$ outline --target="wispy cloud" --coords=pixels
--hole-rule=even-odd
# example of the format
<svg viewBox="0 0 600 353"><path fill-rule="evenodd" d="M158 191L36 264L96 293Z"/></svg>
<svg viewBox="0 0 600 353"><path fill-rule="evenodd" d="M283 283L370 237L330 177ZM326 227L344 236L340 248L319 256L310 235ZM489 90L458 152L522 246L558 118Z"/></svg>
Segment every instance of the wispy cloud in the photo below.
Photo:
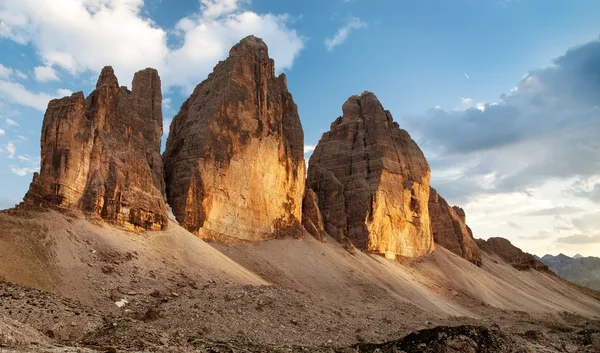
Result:
<svg viewBox="0 0 600 353"><path fill-rule="evenodd" d="M0 80L0 96L13 103L31 107L40 111L45 111L50 100L57 96L45 93L39 93L31 92L22 85L18 83Z"/></svg>
<svg viewBox="0 0 600 353"><path fill-rule="evenodd" d="M304 148L304 152L305 154L313 152L316 147L315 145L305 145Z"/></svg>
<svg viewBox="0 0 600 353"><path fill-rule="evenodd" d="M338 46L346 41L352 31L365 28L369 25L358 18L352 16L348 21L343 27L339 28L334 36L325 40L325 44L328 51L332 51Z"/></svg>
<svg viewBox="0 0 600 353"><path fill-rule="evenodd" d="M0 78L4 79L8 79L14 77L18 78L19 79L26 79L27 77L28 76L19 70L16 70L9 67L3 66L5 65L0 64Z"/></svg>
<svg viewBox="0 0 600 353"><path fill-rule="evenodd" d="M57 92L58 97L61 97L70 96L74 93L71 90L62 88L60 89L58 89Z"/></svg>
<svg viewBox="0 0 600 353"><path fill-rule="evenodd" d="M5 144L5 149L8 154L8 158L13 159L16 152L16 148L12 142L9 142L6 146Z"/></svg>
<svg viewBox="0 0 600 353"><path fill-rule="evenodd" d="M17 122L9 118L8 118L4 120L8 126L20 126Z"/></svg>
<svg viewBox="0 0 600 353"><path fill-rule="evenodd" d="M582 212L583 210L579 208L568 206L557 207L549 208L531 212L524 214L526 216L555 216L570 215Z"/></svg>
<svg viewBox="0 0 600 353"><path fill-rule="evenodd" d="M11 76L13 74L13 70L1 64L0 65L0 78L7 78Z"/></svg>
<svg viewBox="0 0 600 353"><path fill-rule="evenodd" d="M14 75L19 79L23 79L23 80L28 78L28 76L26 74L19 70L14 70Z"/></svg>
<svg viewBox="0 0 600 353"><path fill-rule="evenodd" d="M519 236L519 239L526 240L534 241L545 240L549 238L551 236L548 234L539 234L541 235L533 236Z"/></svg>
<svg viewBox="0 0 600 353"><path fill-rule="evenodd" d="M21 176L25 176L31 173L38 171L38 168L34 167L26 167L20 168L12 166L10 166L11 172L16 175Z"/></svg>
<svg viewBox="0 0 600 353"><path fill-rule="evenodd" d="M35 78L38 82L42 82L57 81L59 80L58 76L56 72L52 67L48 66L39 66L34 68L34 74Z"/></svg>
<svg viewBox="0 0 600 353"><path fill-rule="evenodd" d="M514 229L520 230L522 229L521 226L520 226L514 222L510 221L506 222L508 226Z"/></svg>
<svg viewBox="0 0 600 353"><path fill-rule="evenodd" d="M171 106L172 100L171 98L165 98L162 100L163 110L165 111L169 111L171 110Z"/></svg>
<svg viewBox="0 0 600 353"><path fill-rule="evenodd" d="M593 244L600 243L600 235L588 236L589 235L577 234L575 235L563 237L559 237L557 240L558 243L569 244Z"/></svg>

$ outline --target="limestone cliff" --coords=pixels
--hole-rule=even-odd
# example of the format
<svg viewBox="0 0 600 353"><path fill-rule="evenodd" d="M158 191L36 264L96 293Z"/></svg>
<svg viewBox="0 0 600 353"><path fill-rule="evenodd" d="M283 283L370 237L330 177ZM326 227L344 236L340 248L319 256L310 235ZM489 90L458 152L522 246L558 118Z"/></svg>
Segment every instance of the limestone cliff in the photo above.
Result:
<svg viewBox="0 0 600 353"><path fill-rule="evenodd" d="M435 248L430 225L428 206L430 187L430 168L422 152L406 131L393 121L390 111L386 111L373 93L366 92L359 96L352 96L343 106L343 116L333 122L329 132L324 133L310 159L308 173L307 186L316 192L326 231L339 240L347 240L360 249L384 255L389 258L402 257L418 257L429 253Z"/></svg>
<svg viewBox="0 0 600 353"><path fill-rule="evenodd" d="M301 228L302 203L305 186L305 166L303 152L304 137L296 106L287 88L286 75L275 76L274 61L269 58L267 45L260 39L250 35L232 48L228 59L218 64L206 80L197 86L173 120L163 157L168 201L178 222L192 233L220 240L244 240L255 241L281 236Z"/></svg>
<svg viewBox="0 0 600 353"><path fill-rule="evenodd" d="M24 204L53 206L62 209L78 209L131 230L148 229L160 230L167 225L167 215L164 194L163 168L160 153L162 129L162 107L161 83L156 69L145 69L135 74L130 92L126 87L120 87L111 67L105 67L101 73L95 89L86 99L81 91L65 98L51 100L44 117L41 138L41 160L40 173L35 175L29 191L24 200Z"/></svg>
<svg viewBox="0 0 600 353"><path fill-rule="evenodd" d="M429 213L431 221L432 230L435 243L479 266L482 264L480 250L473 238L470 230L466 224L466 216L463 209L455 206L453 207L449 206L445 199L440 196L435 189L431 188L429 203Z"/></svg>
<svg viewBox="0 0 600 353"><path fill-rule="evenodd" d="M307 188L304 197L303 201L302 218L302 223L305 229L318 240L323 241L325 231L322 216L318 204L318 197L315 192L311 189Z"/></svg>

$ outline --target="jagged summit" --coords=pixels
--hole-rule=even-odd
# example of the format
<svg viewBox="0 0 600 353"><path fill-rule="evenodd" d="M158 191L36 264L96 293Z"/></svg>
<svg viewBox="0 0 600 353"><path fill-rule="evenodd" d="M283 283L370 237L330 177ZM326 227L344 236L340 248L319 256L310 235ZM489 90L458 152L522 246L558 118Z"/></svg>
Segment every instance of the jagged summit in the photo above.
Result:
<svg viewBox="0 0 600 353"><path fill-rule="evenodd" d="M117 78L112 67L113 66L105 66L101 71L95 88L99 88L104 85L109 86L114 86L119 87L118 79Z"/></svg>
<svg viewBox="0 0 600 353"><path fill-rule="evenodd" d="M232 47L229 54L231 57L244 55L250 53L264 57L268 57L268 47L266 43L262 39L257 37L253 35L249 35L241 40L241 41Z"/></svg>
<svg viewBox="0 0 600 353"><path fill-rule="evenodd" d="M162 130L162 97L158 72L152 68L135 73L131 91L119 86L113 68L108 66L101 71L96 88L86 99L81 92L50 102L44 118L41 137L41 165L39 175L35 175L29 191L24 199L24 204L50 206L65 210L78 209L130 230L147 229L163 229L167 224L162 161L160 157L160 149Z"/></svg>
<svg viewBox="0 0 600 353"><path fill-rule="evenodd" d="M361 95L356 95L349 97L342 107L343 114L338 123L344 123L355 120L364 120L378 115L385 116L393 123L393 119L390 112L385 110L375 94L365 90Z"/></svg>
<svg viewBox="0 0 600 353"><path fill-rule="evenodd" d="M422 256L432 251L434 247L428 210L430 170L423 154L407 132L394 123L390 112L386 111L373 93L366 92L359 96L352 96L342 106L343 115L334 121L329 132L324 133L310 159L307 184L317 195L326 231L338 240L347 240L360 249L382 254L389 258Z"/></svg>
<svg viewBox="0 0 600 353"><path fill-rule="evenodd" d="M304 157L304 137L296 105L288 91L285 76L275 77L274 64L263 41L251 35L232 48L230 57L218 64L206 80L199 84L173 120L163 158L165 169L167 197L177 219L189 231L209 238L226 239L264 240L294 231L300 227L305 170Z"/></svg>

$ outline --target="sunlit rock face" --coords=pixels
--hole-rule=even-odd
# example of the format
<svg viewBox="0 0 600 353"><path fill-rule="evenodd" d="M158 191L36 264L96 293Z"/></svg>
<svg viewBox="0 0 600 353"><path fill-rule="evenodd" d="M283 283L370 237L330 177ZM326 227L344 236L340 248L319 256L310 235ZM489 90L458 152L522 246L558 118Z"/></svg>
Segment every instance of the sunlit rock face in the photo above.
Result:
<svg viewBox="0 0 600 353"><path fill-rule="evenodd" d="M429 212L434 239L435 243L447 249L473 263L479 266L482 264L480 250L473 237L470 229L466 224L466 215L463 209L457 206L451 207L444 198L439 195L435 189L431 188L429 203Z"/></svg>
<svg viewBox="0 0 600 353"><path fill-rule="evenodd" d="M257 241L297 233L301 228L303 195L305 188L304 136L296 105L288 91L285 74L275 77L274 61L269 58L267 45L260 39L249 36L233 47L228 58L217 65L207 79L198 85L173 120L163 159L165 166L166 187L168 200L179 223L191 232L207 238L223 241L238 240Z"/></svg>
<svg viewBox="0 0 600 353"><path fill-rule="evenodd" d="M386 111L373 93L366 92L359 96L350 97L343 107L343 116L333 122L329 131L324 133L310 159L308 171L307 186L315 191L327 233L339 240L347 240L359 249L381 254L389 258L402 257L419 257L429 253L435 248L431 231L428 207L430 188L430 168L422 152L406 131L393 121L390 111Z"/></svg>
<svg viewBox="0 0 600 353"><path fill-rule="evenodd" d="M95 89L86 99L82 92L50 102L44 117L41 138L41 162L40 173L36 174L23 203L30 205L46 205L65 210L78 209L130 230L163 229L168 223L164 194L163 166L160 151L162 131L162 107L161 83L157 70L147 69L137 72L134 77L131 92L125 87L120 87L111 67L105 67L101 73Z"/></svg>

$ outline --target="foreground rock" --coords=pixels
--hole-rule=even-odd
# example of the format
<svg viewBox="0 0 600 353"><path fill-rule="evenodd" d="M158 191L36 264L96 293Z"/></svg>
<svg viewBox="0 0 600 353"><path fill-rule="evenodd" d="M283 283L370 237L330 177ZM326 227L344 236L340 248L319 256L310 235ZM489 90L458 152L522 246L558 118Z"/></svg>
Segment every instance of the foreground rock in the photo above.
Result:
<svg viewBox="0 0 600 353"><path fill-rule="evenodd" d="M466 223L466 216L464 210L456 206L452 207L439 195L435 189L431 188L429 203L429 211L434 239L435 243L449 250L480 267L482 263L480 250L473 238L472 233Z"/></svg>
<svg viewBox="0 0 600 353"><path fill-rule="evenodd" d="M261 39L249 36L232 48L228 59L218 64L206 80L196 87L190 98L185 102L171 124L164 159L168 200L179 223L192 233L219 240L237 239L255 241L286 235L300 231L305 170L302 129L296 106L288 89L285 75L275 76L274 61L269 58L267 46Z"/></svg>
<svg viewBox="0 0 600 353"><path fill-rule="evenodd" d="M476 243L482 251L497 255L505 261L511 264L515 268L521 271L533 269L540 271L549 271L548 267L538 260L533 255L524 252L520 249L516 247L508 240L503 238L496 237L486 240L480 239L476 239Z"/></svg>
<svg viewBox="0 0 600 353"><path fill-rule="evenodd" d="M373 93L366 92L359 96L353 96L343 106L343 115L332 124L329 132L324 133L310 159L307 186L317 193L326 231L338 240L348 240L357 248L384 255L389 258L401 257L417 257L430 253L434 247L430 226L428 207L429 196L430 168L422 152L406 131L393 121L390 111L386 111Z"/></svg>
<svg viewBox="0 0 600 353"><path fill-rule="evenodd" d="M146 69L135 74L130 92L126 87L120 87L111 67L104 67L95 89L86 99L81 91L65 98L52 100L49 104L43 122L41 138L41 166L39 175L36 173L24 201L27 205L52 206L62 209L78 209L130 230L148 229L159 230L167 226L167 214L164 199L163 167L160 152L162 129L162 107L161 83L156 69Z"/></svg>
<svg viewBox="0 0 600 353"><path fill-rule="evenodd" d="M377 352L384 353L409 352L432 353L462 353L469 352L488 353L513 352L516 348L505 334L498 330L489 329L485 327L477 326L465 326L452 327L441 326L430 329L421 330L410 334L399 340L380 344L359 344L355 346L353 350L347 350L347 352L373 353Z"/></svg>

